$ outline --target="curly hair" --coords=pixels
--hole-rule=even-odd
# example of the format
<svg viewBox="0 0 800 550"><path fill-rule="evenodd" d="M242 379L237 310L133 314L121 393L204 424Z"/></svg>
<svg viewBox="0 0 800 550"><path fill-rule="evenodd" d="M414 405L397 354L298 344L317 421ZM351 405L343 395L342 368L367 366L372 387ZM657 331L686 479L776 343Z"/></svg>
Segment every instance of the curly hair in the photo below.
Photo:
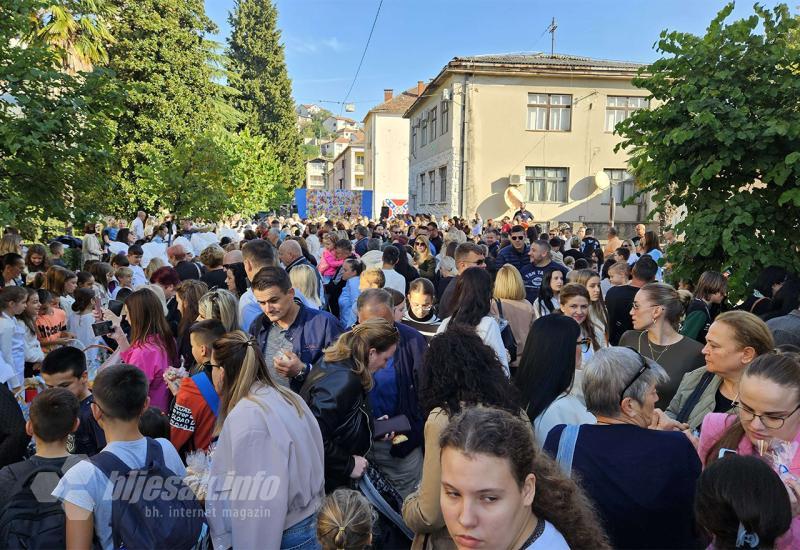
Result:
<svg viewBox="0 0 800 550"><path fill-rule="evenodd" d="M458 324L451 324L446 331L436 336L432 339L424 357L424 364L421 377L420 404L426 416L435 408L440 407L451 417L459 413L464 406L481 404L501 408L515 415L521 415L521 409L516 389L510 383L493 349L486 345L471 327Z"/></svg>
<svg viewBox="0 0 800 550"><path fill-rule="evenodd" d="M508 460L511 473L521 489L530 473L535 475L535 496L531 506L533 514L549 522L562 534L570 548L603 550L611 547L592 504L577 483L565 475L553 459L535 446L530 423L503 410L485 407L469 407L452 419L441 435L439 443L442 450L452 448L468 455L481 454Z"/></svg>

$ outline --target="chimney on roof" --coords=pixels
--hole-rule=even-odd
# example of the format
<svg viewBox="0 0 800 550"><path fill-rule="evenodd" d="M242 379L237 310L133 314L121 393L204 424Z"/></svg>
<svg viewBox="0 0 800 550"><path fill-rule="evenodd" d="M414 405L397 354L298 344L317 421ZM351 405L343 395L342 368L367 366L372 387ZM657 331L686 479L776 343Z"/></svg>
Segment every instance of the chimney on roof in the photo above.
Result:
<svg viewBox="0 0 800 550"><path fill-rule="evenodd" d="M422 96L425 86L424 82L420 80L417 84L417 97Z"/></svg>
<svg viewBox="0 0 800 550"><path fill-rule="evenodd" d="M391 100L393 96L393 89L384 89L384 102L387 102Z"/></svg>

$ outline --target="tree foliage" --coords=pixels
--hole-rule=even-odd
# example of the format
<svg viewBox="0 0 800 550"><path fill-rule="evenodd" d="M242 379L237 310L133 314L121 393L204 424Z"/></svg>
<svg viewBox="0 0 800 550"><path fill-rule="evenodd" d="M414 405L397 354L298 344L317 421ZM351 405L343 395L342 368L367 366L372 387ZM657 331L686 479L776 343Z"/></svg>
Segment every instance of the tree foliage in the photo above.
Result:
<svg viewBox="0 0 800 550"><path fill-rule="evenodd" d="M246 125L252 133L265 136L272 145L279 161L284 165L285 179L283 184L288 190L296 187L305 179L300 136L296 126L296 117L291 92L291 83L286 69L283 46L280 41L280 32L277 27L277 11L271 0L238 0L229 18L232 30L229 40L229 56L232 60L230 85L240 92L234 103L245 115Z"/></svg>
<svg viewBox="0 0 800 550"><path fill-rule="evenodd" d="M212 80L212 68L209 64L210 47L203 35L215 30L213 23L205 14L202 0L112 0L119 14L110 28L116 41L109 49L109 63L127 92L123 111L118 118L118 130L115 146L119 167L111 186L106 188L108 211L121 214L134 212L139 208L153 208L161 205L157 190L147 186L151 180L142 177L149 163L166 161L165 156L183 143L202 133L219 120L219 112L213 108L222 91Z"/></svg>
<svg viewBox="0 0 800 550"><path fill-rule="evenodd" d="M800 104L800 49L793 37L799 25L783 4L771 10L755 5L755 15L726 24L734 4L729 4L721 10L702 37L673 31L662 31L656 48L665 56L644 69L634 84L651 92L655 108L639 111L616 127L623 140L618 147L629 150L631 168L643 186L643 192L652 192L659 213L669 207L685 207L686 217L674 227L686 240L669 248L674 278L694 280L705 270L719 270L732 265L735 272L728 283L735 298L743 296L747 282L753 281L761 268L776 264L800 272L797 237L800 226L800 118L797 111Z"/></svg>
<svg viewBox="0 0 800 550"><path fill-rule="evenodd" d="M120 94L112 75L104 70L97 69L89 73L68 74L61 69L65 53L64 45L45 41L24 41L37 31L39 23L35 16L50 5L40 0L6 0L0 6L0 136L0 223L17 225L28 235L49 216L68 221L74 214L73 198L80 196L90 189L104 185L109 172L112 153L110 145L116 129L113 120Z"/></svg>
<svg viewBox="0 0 800 550"><path fill-rule="evenodd" d="M190 139L184 140L176 145L165 155L154 157L141 172L143 183L158 197L161 204L180 217L213 221L236 214L249 215L261 210L275 208L289 199L284 188L274 184L283 178L282 168L264 137L252 135L246 130L238 134L216 127Z"/></svg>

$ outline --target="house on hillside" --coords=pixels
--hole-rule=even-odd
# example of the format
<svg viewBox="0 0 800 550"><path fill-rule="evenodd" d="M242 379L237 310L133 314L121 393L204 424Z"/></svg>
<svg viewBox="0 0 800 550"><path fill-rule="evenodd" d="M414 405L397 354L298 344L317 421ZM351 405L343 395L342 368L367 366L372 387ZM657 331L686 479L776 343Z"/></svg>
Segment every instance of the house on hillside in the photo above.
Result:
<svg viewBox="0 0 800 550"><path fill-rule="evenodd" d="M321 144L320 149L321 155L330 159L336 158L351 142L350 138L338 137L330 141Z"/></svg>
<svg viewBox="0 0 800 550"><path fill-rule="evenodd" d="M331 133L335 133L345 129L350 129L355 130L359 129L358 124L355 120L346 117L330 116L323 123L323 128Z"/></svg>
<svg viewBox="0 0 800 550"><path fill-rule="evenodd" d="M404 204L408 200L409 140L410 122L402 116L424 92L425 84L420 80L415 86L395 95L393 89L384 89L384 102L369 110L364 119L365 153L365 186L374 190L373 199L373 212L379 213L382 206Z"/></svg>
<svg viewBox="0 0 800 550"><path fill-rule="evenodd" d="M428 212L442 216L460 215L471 218L477 210L485 220L514 212L506 197L519 193L538 223L569 222L603 225L608 223L611 203L615 203L615 220L618 225L634 224L647 218L647 202L640 197L633 205L621 206L636 190L635 181L627 171L628 159L625 151L613 151L622 138L613 134L615 126L638 109L649 108L648 92L631 84L642 64L564 55L511 54L457 57L450 61L405 112L404 117L410 121L408 182L411 211ZM595 181L595 174L602 171L609 177L610 185Z"/></svg>
<svg viewBox="0 0 800 550"><path fill-rule="evenodd" d="M314 115L319 113L322 109L318 106L313 104L301 104L297 106L296 111L299 116L310 118Z"/></svg>

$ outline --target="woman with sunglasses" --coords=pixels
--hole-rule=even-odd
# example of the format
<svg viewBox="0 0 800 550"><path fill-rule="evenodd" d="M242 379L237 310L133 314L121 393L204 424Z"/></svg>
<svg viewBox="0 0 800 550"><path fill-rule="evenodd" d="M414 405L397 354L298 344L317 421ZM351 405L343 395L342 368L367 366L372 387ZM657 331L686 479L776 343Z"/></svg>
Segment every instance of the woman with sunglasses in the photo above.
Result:
<svg viewBox="0 0 800 550"><path fill-rule="evenodd" d="M613 548L697 548L692 511L696 480L700 476L701 464L693 445L682 432L649 429L659 418L654 406L658 398L656 386L667 379L665 371L656 363L643 357L634 350L620 347L600 349L583 369L583 389L588 411L596 417L597 423L554 427L547 437L544 448L555 457L566 472L574 472L602 519Z"/></svg>
<svg viewBox="0 0 800 550"><path fill-rule="evenodd" d="M733 451L741 455L752 455L769 457L775 442L781 441L800 446L800 361L795 353L770 353L757 358L747 366L742 376L734 403L736 414L711 413L704 418L698 450L701 459L707 465L712 464L725 454L723 449ZM790 532L778 541L776 549L800 548L800 453L795 452L779 472L789 494L793 518ZM779 469L778 465L773 463L773 467Z"/></svg>
<svg viewBox="0 0 800 550"><path fill-rule="evenodd" d="M436 259L431 253L431 246L428 237L424 235L420 235L416 237L414 244L415 260L415 264L420 276L433 281L436 273Z"/></svg>
<svg viewBox="0 0 800 550"><path fill-rule="evenodd" d="M549 315L535 320L529 332L514 381L526 406L527 415L534 423L536 445L542 447L549 432L554 426L562 424L593 424L596 418L587 411L581 387L582 377L581 364L582 350L586 343L577 324L564 315Z"/></svg>

